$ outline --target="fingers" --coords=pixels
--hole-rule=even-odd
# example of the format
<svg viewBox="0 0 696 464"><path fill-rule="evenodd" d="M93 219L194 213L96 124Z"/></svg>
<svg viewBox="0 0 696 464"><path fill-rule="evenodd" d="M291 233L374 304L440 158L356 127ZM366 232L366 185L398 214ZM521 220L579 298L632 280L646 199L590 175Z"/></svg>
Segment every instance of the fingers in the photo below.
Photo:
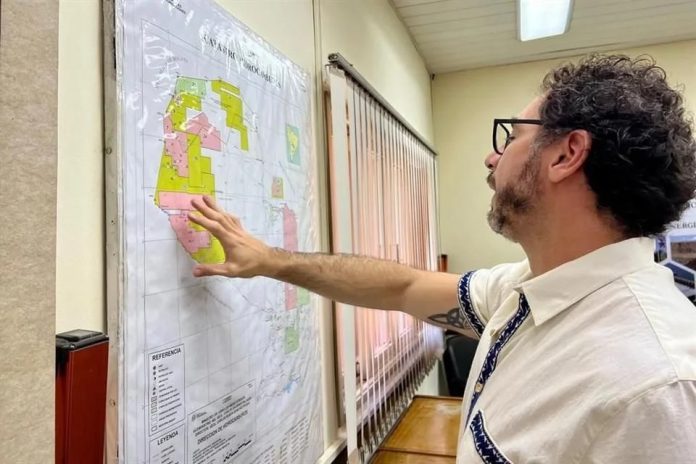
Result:
<svg viewBox="0 0 696 464"><path fill-rule="evenodd" d="M199 199L194 199L191 203L194 208L209 219L219 222L224 226L225 224L230 222L239 227L241 224L238 218L224 211L216 202L212 197L205 195L202 197L202 201Z"/></svg>
<svg viewBox="0 0 696 464"><path fill-rule="evenodd" d="M188 218L190 221L203 227L209 231L217 237L223 230L222 225L218 222L214 220L208 219L207 217L193 213L194 212L188 212Z"/></svg>
<svg viewBox="0 0 696 464"><path fill-rule="evenodd" d="M217 203L213 198L205 194L202 198L206 205L210 208L222 214L226 214L225 212Z"/></svg>
<svg viewBox="0 0 696 464"><path fill-rule="evenodd" d="M214 200L211 199L206 196L203 196L203 202L199 199L193 199L191 203L193 207L206 217L210 219L218 222L222 222L225 216L224 212L218 211L219 207L215 204ZM215 205L215 208L211 207L210 204ZM205 199L208 198L208 201Z"/></svg>
<svg viewBox="0 0 696 464"><path fill-rule="evenodd" d="M199 265L195 266L193 270L193 274L195 277L212 276L219 275L224 276L228 276L230 275L228 267L224 264L208 264L206 265Z"/></svg>

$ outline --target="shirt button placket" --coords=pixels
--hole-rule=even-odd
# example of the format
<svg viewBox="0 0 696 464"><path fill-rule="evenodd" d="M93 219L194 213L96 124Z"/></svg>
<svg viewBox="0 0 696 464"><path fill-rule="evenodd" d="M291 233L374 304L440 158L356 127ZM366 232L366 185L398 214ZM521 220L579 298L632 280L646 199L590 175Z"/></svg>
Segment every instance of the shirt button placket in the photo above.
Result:
<svg viewBox="0 0 696 464"><path fill-rule="evenodd" d="M524 295L521 293L517 311L514 316L508 322L500 332L491 328L491 343L476 384L475 384L468 415L467 421L470 419L475 405L488 380L497 366L497 357L502 349L529 314L530 310L529 306Z"/></svg>

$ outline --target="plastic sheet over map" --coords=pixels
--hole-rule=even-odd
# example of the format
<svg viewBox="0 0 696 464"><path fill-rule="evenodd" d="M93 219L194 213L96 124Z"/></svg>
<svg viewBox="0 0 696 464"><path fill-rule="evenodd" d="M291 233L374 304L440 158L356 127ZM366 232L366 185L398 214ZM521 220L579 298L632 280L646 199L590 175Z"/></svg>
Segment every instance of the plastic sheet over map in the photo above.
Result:
<svg viewBox="0 0 696 464"><path fill-rule="evenodd" d="M159 464L312 463L322 454L320 366L316 297L301 289L266 279L194 278L191 272L194 264L223 262L225 254L217 238L188 220L192 200L207 195L240 219L245 228L271 245L299 251L318 250L315 172L310 107L311 86L309 75L210 0L117 1L117 68L121 114L123 277L119 453L121 462Z"/></svg>

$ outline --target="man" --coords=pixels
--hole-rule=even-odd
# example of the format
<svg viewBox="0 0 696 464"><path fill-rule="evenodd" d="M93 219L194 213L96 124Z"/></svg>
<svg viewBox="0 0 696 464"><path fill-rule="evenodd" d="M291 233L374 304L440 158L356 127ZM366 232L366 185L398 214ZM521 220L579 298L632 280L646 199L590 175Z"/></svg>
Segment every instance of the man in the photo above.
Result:
<svg viewBox="0 0 696 464"><path fill-rule="evenodd" d="M189 218L209 230L222 242L227 258L224 264L196 266L193 274L237 277L266 276L304 287L328 298L360 306L405 311L424 320L439 320L451 308L478 333L481 339L464 396L457 463L669 463L696 462L696 310L676 288L669 270L653 262L653 236L677 219L696 189L696 143L679 94L667 85L664 72L651 61L620 56L591 56L575 65L565 65L546 75L541 92L514 120L494 121L494 150L486 158L488 182L494 192L488 220L493 230L522 245L528 260L460 275L415 270L395 263L362 257L293 253L269 247L245 232L237 219L221 210L210 199L193 203L199 213Z"/></svg>

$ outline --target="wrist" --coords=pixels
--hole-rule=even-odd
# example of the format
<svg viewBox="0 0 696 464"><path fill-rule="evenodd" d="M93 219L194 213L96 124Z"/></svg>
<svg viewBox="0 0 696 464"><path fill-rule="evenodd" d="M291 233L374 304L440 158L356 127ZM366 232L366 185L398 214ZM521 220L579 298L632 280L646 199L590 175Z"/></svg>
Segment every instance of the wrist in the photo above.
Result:
<svg viewBox="0 0 696 464"><path fill-rule="evenodd" d="M268 247L265 254L265 258L262 265L261 264L259 274L271 278L277 279L282 276L284 271L287 266L288 259L291 253L279 247Z"/></svg>

